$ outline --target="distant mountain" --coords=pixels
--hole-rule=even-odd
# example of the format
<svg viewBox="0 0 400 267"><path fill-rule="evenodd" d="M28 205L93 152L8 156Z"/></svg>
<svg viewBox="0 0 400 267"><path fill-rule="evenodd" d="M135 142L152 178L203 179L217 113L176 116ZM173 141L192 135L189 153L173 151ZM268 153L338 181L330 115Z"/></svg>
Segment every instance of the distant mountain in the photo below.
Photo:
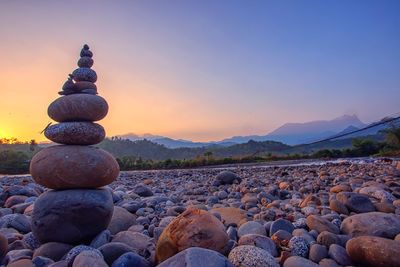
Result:
<svg viewBox="0 0 400 267"><path fill-rule="evenodd" d="M350 132L351 130L362 128L366 126L356 115L344 115L332 120L321 120L302 123L287 123L266 135L259 135L237 136L213 142L194 142L189 140L177 139L156 135L149 134L139 135L131 133L117 136L131 141L144 140L148 140L154 143L162 145L168 148L180 148L184 147L191 148L196 148L214 146L222 146L226 147L236 144L246 143L251 140L259 142L272 141L281 142L290 145L295 145L308 143L340 134L346 131ZM370 134L374 134L378 131L372 131L372 130L366 133L361 133L356 136L362 136Z"/></svg>
<svg viewBox="0 0 400 267"><path fill-rule="evenodd" d="M337 133L341 132L349 127L363 128L367 125L360 121L356 115L346 115L330 120L323 120L300 123L287 123L266 135L260 136L256 135L246 136L238 136L223 140L226 141L240 143L246 142L250 140L259 141L264 141L269 140L281 142L291 145L295 145L314 141L336 135Z"/></svg>

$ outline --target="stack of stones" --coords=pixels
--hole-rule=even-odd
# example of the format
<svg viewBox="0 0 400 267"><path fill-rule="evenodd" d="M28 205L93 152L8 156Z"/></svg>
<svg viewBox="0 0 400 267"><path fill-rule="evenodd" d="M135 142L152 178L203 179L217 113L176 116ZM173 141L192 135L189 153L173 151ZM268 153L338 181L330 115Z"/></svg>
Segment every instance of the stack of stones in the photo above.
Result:
<svg viewBox="0 0 400 267"><path fill-rule="evenodd" d="M33 157L30 167L31 175L37 183L50 189L39 197L34 206L32 218L32 230L37 239L42 243L51 242L58 242L76 244L88 242L100 232L107 228L113 213L113 202L110 190L106 188L99 188L113 182L119 174L119 165L110 153L93 146L105 138L105 131L102 126L93 122L103 119L108 111L108 105L104 98L97 95L97 88L95 84L98 75L91 68L93 64L92 53L86 44L82 49L78 63L79 68L72 73L59 94L63 96L55 100L48 108L48 115L59 124L51 125L45 129L45 136L52 141L60 144L43 149Z"/></svg>

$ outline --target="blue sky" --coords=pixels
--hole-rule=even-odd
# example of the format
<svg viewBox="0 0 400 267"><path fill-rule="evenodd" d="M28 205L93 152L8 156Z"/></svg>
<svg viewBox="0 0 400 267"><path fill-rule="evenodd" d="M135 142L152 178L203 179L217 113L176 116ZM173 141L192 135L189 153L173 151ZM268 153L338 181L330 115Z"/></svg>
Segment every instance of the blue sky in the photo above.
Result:
<svg viewBox="0 0 400 267"><path fill-rule="evenodd" d="M23 121L31 112L40 114L34 128L46 123L45 110L69 72L73 70L81 44L88 41L95 54L95 69L99 76L99 91L108 101L112 109L104 124L110 135L130 132L159 134L196 140L212 140L235 135L264 134L286 122L299 122L320 119L330 119L348 113L354 113L367 122L399 111L400 87L400 1L299 1L46 1L14 1L0 2L0 32L2 39L0 51L4 52L0 70L12 73L0 78L8 91L14 85L22 89L2 100L7 102L18 97L25 107L24 97L35 88L38 105L30 105L30 111L13 112L11 118L0 117L0 123L7 125L7 121ZM32 88L27 88L11 70L22 68L25 74L30 75ZM46 84L44 77L49 78Z"/></svg>

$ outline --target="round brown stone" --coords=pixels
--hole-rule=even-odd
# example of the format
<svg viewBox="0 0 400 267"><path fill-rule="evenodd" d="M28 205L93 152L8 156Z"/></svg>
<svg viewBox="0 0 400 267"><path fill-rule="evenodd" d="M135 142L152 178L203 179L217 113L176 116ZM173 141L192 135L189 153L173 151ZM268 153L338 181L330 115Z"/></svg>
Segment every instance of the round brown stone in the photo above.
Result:
<svg viewBox="0 0 400 267"><path fill-rule="evenodd" d="M246 211L238 208L230 207L223 207L219 208L215 208L210 211L218 213L221 215L224 225L227 226L231 224L236 224L237 226L238 227L247 222L249 219Z"/></svg>
<svg viewBox="0 0 400 267"><path fill-rule="evenodd" d="M34 180L39 184L49 188L56 189L81 188L97 188L109 184L115 180L119 173L119 165L112 155L101 149L90 146L58 145L43 149L32 158L30 166L30 172Z"/></svg>
<svg viewBox="0 0 400 267"><path fill-rule="evenodd" d="M49 117L58 122L77 121L97 121L103 119L107 115L108 109L108 105L104 98L96 95L86 94L73 94L61 97L52 102L48 108L48 113Z"/></svg>
<svg viewBox="0 0 400 267"><path fill-rule="evenodd" d="M93 145L101 142L105 137L105 132L104 128L100 125L96 123L88 122L64 122L52 125L47 128L44 133L47 138L54 142L63 144L72 145Z"/></svg>
<svg viewBox="0 0 400 267"><path fill-rule="evenodd" d="M371 236L361 236L356 238L351 239L347 242L346 249L347 252L353 262L360 264L363 266L386 267L392 267L399 266L400 262L400 242L384 238Z"/></svg>
<svg viewBox="0 0 400 267"><path fill-rule="evenodd" d="M203 210L193 208L189 208L170 223L163 231L157 243L156 252L156 261L161 262L182 251L190 247L200 247L216 251L223 253L226 245L229 239L224 226L215 216L208 212Z"/></svg>

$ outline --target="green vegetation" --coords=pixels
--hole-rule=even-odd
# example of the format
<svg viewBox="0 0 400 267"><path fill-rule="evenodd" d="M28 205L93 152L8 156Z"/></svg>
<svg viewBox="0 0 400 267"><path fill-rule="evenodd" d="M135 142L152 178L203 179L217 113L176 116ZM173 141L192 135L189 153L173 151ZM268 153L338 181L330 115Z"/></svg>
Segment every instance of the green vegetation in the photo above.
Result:
<svg viewBox="0 0 400 267"><path fill-rule="evenodd" d="M133 141L114 137L103 141L98 146L113 154L116 158L122 170L168 169L179 168L190 168L216 165L264 162L282 160L311 159L330 159L350 157L360 157L376 155L381 156L400 156L400 128L393 126L376 135L359 138L352 138L342 139L311 145L289 146L279 142L268 141L262 142L250 141L246 143L226 147L217 145L197 148L182 148L170 149L162 145L156 144L147 140ZM34 154L42 148L33 140L29 142L20 142L16 138L10 139L0 139L0 174L14 174L27 173L29 169L29 161Z"/></svg>

